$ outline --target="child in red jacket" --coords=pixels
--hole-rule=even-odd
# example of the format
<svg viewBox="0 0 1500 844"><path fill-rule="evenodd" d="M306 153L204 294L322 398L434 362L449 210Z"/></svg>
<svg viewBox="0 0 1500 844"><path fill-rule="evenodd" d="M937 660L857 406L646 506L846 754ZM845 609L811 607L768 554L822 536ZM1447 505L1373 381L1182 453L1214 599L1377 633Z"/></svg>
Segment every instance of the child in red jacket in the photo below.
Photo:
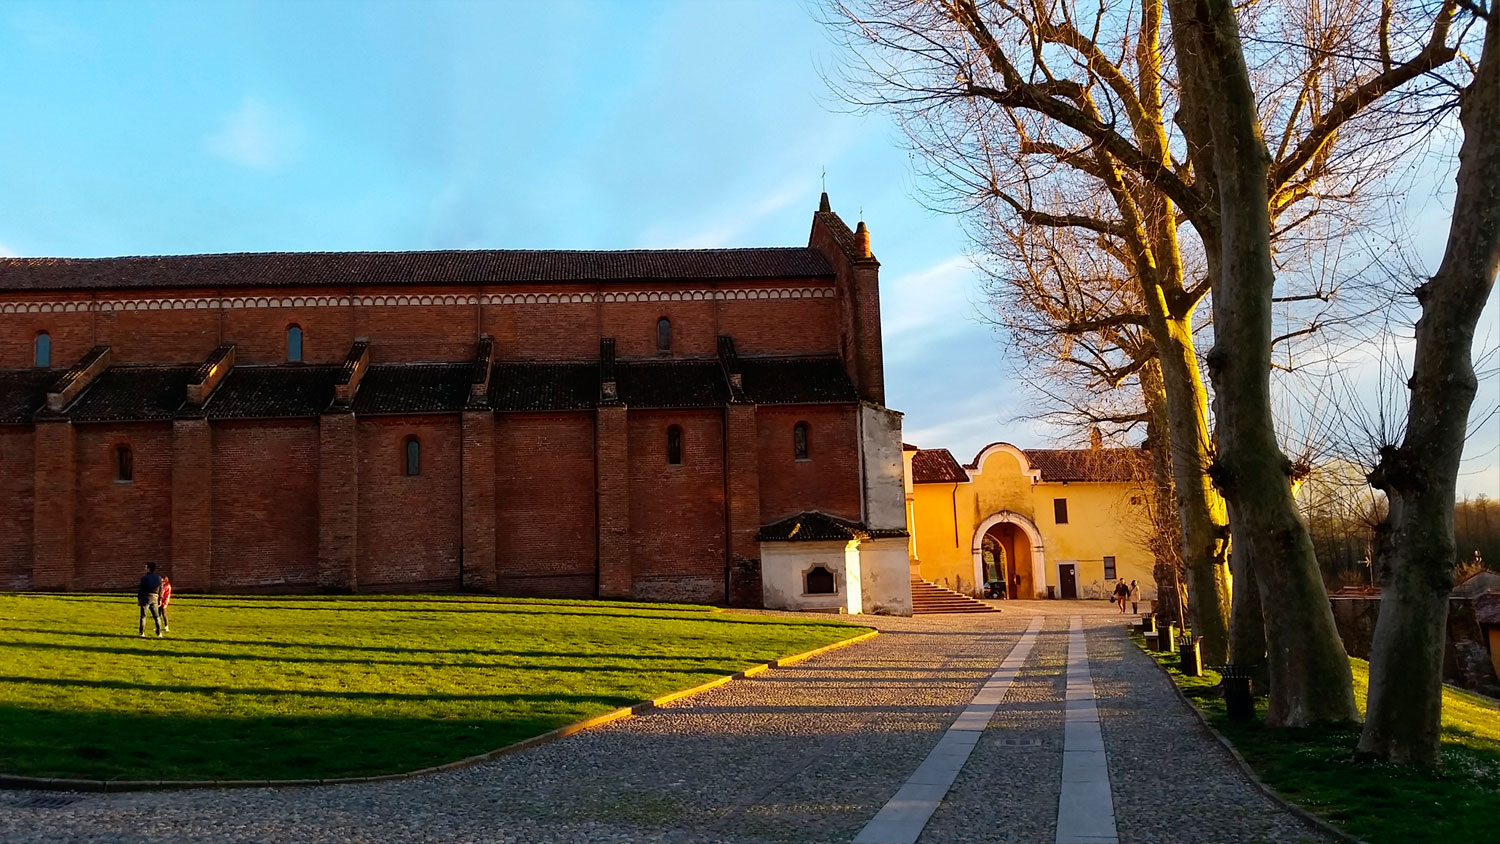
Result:
<svg viewBox="0 0 1500 844"><path fill-rule="evenodd" d="M166 611L172 595L172 586L168 577L163 576L162 581L159 605L159 611L160 617L163 627L163 632L169 632L170 630Z"/></svg>

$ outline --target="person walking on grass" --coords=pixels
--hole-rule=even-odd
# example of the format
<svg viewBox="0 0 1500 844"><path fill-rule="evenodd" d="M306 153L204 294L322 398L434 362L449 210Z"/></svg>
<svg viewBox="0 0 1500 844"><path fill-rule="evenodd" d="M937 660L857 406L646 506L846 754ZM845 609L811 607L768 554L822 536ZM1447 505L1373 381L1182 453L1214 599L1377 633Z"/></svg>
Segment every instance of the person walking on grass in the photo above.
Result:
<svg viewBox="0 0 1500 844"><path fill-rule="evenodd" d="M163 624L161 612L161 597L163 578L156 573L156 564L148 561L146 574L140 579L138 586L139 624L138 631L140 637L145 637L145 619L149 612L155 626L157 637L163 637Z"/></svg>
<svg viewBox="0 0 1500 844"><path fill-rule="evenodd" d="M1130 588L1122 578L1117 583L1113 595L1116 603L1119 607L1121 614L1125 613L1125 604L1130 594Z"/></svg>
<svg viewBox="0 0 1500 844"><path fill-rule="evenodd" d="M159 614L163 632L170 632L167 610L168 605L171 599L173 590L169 577L161 576L161 587L159 605Z"/></svg>
<svg viewBox="0 0 1500 844"><path fill-rule="evenodd" d="M1129 587L1129 599L1131 603L1131 614L1139 614L1138 606L1140 599L1140 589L1136 580L1131 580Z"/></svg>

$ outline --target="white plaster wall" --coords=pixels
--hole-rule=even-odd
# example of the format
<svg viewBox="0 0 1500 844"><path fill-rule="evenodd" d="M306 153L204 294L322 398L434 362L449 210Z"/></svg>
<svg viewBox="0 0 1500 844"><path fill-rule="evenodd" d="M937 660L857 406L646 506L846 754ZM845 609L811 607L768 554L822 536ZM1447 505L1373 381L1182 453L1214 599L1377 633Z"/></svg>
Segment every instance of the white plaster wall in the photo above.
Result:
<svg viewBox="0 0 1500 844"><path fill-rule="evenodd" d="M851 613L861 613L863 600L858 543L851 541L828 541L824 542L764 542L761 547L761 569L764 607L768 609L795 610L840 610ZM835 594L809 595L805 593L804 573L816 565L823 565L835 574Z"/></svg>
<svg viewBox="0 0 1500 844"><path fill-rule="evenodd" d="M911 577L906 537L861 540L858 544L859 568L862 584L864 612L891 615L910 616L912 612Z"/></svg>
<svg viewBox="0 0 1500 844"><path fill-rule="evenodd" d="M867 527L874 529L906 529L905 488L905 473L901 447L901 413L877 406L862 404L860 410L860 423L862 474L864 498L864 520Z"/></svg>

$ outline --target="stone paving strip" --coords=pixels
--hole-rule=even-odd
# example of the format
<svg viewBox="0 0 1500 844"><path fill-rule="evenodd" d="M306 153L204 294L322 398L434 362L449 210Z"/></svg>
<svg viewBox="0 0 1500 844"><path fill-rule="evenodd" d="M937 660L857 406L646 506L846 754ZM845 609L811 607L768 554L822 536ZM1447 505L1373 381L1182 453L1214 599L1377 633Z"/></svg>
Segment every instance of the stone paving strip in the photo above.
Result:
<svg viewBox="0 0 1500 844"><path fill-rule="evenodd" d="M1059 844L1118 844L1110 779L1081 616L1072 616L1070 627L1064 709L1065 724L1063 758L1055 840Z"/></svg>
<svg viewBox="0 0 1500 844"><path fill-rule="evenodd" d="M869 619L885 633L864 643L729 684L643 715L471 768L405 781L324 787L157 793L67 794L76 802L52 807L34 805L41 792L0 793L0 841L225 842L295 841L341 842L680 841L849 841L899 787L1013 647L1030 618L1024 613L932 619Z"/></svg>
<svg viewBox="0 0 1500 844"><path fill-rule="evenodd" d="M1002 664L980 690L913 774L854 839L853 844L914 844L964 766L1029 655L1045 619L1036 618Z"/></svg>
<svg viewBox="0 0 1500 844"><path fill-rule="evenodd" d="M1049 618L1029 658L956 781L925 828L918 844L947 844L952 841L979 844L1035 844L1054 840L1063 752L1063 702L1065 691L1066 632L1061 619Z"/></svg>

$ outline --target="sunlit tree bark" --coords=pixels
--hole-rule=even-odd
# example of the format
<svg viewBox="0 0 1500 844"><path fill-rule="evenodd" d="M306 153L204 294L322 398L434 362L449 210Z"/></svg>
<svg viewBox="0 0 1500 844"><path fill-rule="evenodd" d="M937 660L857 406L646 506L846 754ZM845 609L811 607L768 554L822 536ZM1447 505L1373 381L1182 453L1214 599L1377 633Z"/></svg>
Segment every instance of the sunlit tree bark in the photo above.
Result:
<svg viewBox="0 0 1500 844"><path fill-rule="evenodd" d="M1452 220L1443 258L1434 276L1414 291L1420 307L1405 435L1401 444L1384 448L1369 481L1389 497L1389 513L1381 531L1382 600L1372 646L1368 706L1359 751L1394 762L1434 767L1439 765L1443 647L1456 552L1453 525L1457 476L1477 382L1471 359L1476 324L1493 287L1500 262L1500 24L1493 1L1487 9L1471 7L1475 15L1486 20L1477 74L1460 96L1460 122L1464 132Z"/></svg>

